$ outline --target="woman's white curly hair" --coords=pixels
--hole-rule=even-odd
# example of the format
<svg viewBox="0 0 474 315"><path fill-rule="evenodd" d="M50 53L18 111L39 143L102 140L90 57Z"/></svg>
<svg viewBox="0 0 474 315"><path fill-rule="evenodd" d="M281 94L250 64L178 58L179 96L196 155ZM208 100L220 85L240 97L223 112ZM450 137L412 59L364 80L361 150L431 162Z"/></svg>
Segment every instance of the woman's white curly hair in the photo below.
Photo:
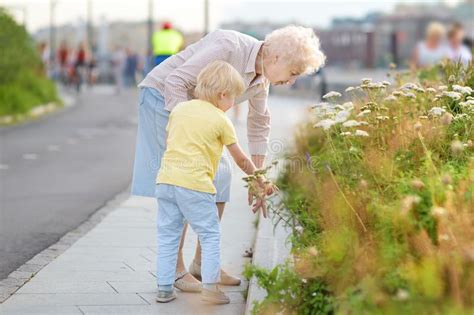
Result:
<svg viewBox="0 0 474 315"><path fill-rule="evenodd" d="M266 46L271 57L276 56L288 61L289 66L295 67L300 74L308 74L318 70L318 69L324 65L326 57L320 49L320 43L319 39L315 34L312 28L307 28L300 26L290 25L276 30L272 32L265 37L264 45Z"/></svg>

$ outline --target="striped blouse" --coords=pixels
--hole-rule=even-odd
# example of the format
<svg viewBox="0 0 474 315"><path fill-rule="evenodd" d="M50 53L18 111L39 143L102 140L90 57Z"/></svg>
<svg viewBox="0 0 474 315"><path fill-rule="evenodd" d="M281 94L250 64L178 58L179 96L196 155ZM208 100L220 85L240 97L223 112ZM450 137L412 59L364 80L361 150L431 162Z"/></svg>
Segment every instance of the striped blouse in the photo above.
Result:
<svg viewBox="0 0 474 315"><path fill-rule="evenodd" d="M256 74L255 64L258 52L263 42L244 34L235 31L223 30L217 30L210 33L197 42L187 47L179 53L170 57L152 70L138 86L156 88L165 98L165 109L171 111L178 103L192 99L197 77L201 69L210 62L217 60L223 60L231 64L243 77L246 89L243 95L236 99L237 104L247 100L249 104L247 123L247 132L250 154L257 155L266 155L270 129L270 115L267 104L269 89L268 79Z"/></svg>

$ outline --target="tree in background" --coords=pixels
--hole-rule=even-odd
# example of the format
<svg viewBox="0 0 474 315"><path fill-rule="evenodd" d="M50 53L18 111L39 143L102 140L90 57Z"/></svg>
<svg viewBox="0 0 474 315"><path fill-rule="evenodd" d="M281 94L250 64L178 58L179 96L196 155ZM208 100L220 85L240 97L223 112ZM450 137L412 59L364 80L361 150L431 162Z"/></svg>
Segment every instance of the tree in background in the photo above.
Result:
<svg viewBox="0 0 474 315"><path fill-rule="evenodd" d="M58 100L56 88L53 82L46 77L41 59L37 52L33 41L24 27L15 22L13 18L2 8L0 8L0 102L0 116L26 113L33 107Z"/></svg>

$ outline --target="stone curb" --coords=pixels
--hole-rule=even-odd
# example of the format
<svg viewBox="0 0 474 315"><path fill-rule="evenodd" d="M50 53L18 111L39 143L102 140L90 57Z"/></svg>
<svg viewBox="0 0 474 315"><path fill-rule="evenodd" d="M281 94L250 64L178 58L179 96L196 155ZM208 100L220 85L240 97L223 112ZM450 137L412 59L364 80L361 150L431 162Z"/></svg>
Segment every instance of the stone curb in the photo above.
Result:
<svg viewBox="0 0 474 315"><path fill-rule="evenodd" d="M126 189L108 201L75 229L69 232L59 239L59 241L39 253L17 269L9 274L6 278L0 281L0 305L4 302L14 293L26 283L37 273L43 268L64 252L105 218L111 212L119 205L130 197L130 186Z"/></svg>
<svg viewBox="0 0 474 315"><path fill-rule="evenodd" d="M275 229L271 219L265 219L260 212L259 218L253 253L252 264L267 269L272 269L277 265L285 262L289 255L290 249L286 241L289 233L280 223ZM260 302L266 297L266 291L258 286L256 278L252 277L249 282L249 286L247 298L245 314L252 314L254 302Z"/></svg>

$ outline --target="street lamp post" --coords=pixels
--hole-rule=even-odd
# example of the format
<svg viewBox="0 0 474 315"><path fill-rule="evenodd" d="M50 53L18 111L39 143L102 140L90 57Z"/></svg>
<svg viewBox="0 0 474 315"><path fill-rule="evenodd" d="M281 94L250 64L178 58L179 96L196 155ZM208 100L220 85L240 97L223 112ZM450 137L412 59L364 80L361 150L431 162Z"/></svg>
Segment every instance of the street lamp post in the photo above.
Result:
<svg viewBox="0 0 474 315"><path fill-rule="evenodd" d="M152 40L154 25L153 16L153 12L154 6L153 0L148 0L148 12L147 31L147 54L151 56L152 54Z"/></svg>
<svg viewBox="0 0 474 315"><path fill-rule="evenodd" d="M93 1L89 0L87 2L87 44L90 51L93 51L93 37L92 18L92 2Z"/></svg>
<svg viewBox="0 0 474 315"><path fill-rule="evenodd" d="M49 58L51 66L54 65L55 58L55 54L56 46L55 48L56 40L56 32L54 22L55 24L54 13L57 2L56 0L50 0L50 17L49 38L50 43L49 52Z"/></svg>
<svg viewBox="0 0 474 315"><path fill-rule="evenodd" d="M204 0L204 35L207 35L209 32L209 0Z"/></svg>

